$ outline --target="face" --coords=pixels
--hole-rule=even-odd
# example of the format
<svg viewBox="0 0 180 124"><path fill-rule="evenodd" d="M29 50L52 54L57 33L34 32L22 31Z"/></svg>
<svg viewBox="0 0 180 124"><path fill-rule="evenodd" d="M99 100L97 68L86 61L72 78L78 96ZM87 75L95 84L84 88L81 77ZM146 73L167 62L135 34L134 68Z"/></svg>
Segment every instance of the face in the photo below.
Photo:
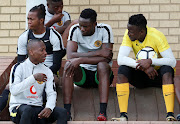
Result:
<svg viewBox="0 0 180 124"><path fill-rule="evenodd" d="M43 26L44 24L43 23L43 19L39 19L37 15L37 12L29 12L28 15L27 19L28 21L28 28L32 30L35 30L39 28L39 26Z"/></svg>
<svg viewBox="0 0 180 124"><path fill-rule="evenodd" d="M95 27L97 23L95 22L91 22L90 19L85 19L80 17L79 20L79 25L81 32L83 36L89 36L93 35L95 31Z"/></svg>
<svg viewBox="0 0 180 124"><path fill-rule="evenodd" d="M58 2L54 2L50 1L47 3L48 9L48 11L52 14L57 14L62 13L63 7L63 2L62 1Z"/></svg>
<svg viewBox="0 0 180 124"><path fill-rule="evenodd" d="M29 55L30 53L29 57L33 59L30 59L34 61L33 62L34 64L38 64L44 62L46 58L47 52L46 51L46 47L44 43L42 42L35 42L32 47L29 51Z"/></svg>
<svg viewBox="0 0 180 124"><path fill-rule="evenodd" d="M140 40L141 38L141 30L138 28L140 27L136 27L138 26L128 24L127 27L128 31L128 35L131 41Z"/></svg>

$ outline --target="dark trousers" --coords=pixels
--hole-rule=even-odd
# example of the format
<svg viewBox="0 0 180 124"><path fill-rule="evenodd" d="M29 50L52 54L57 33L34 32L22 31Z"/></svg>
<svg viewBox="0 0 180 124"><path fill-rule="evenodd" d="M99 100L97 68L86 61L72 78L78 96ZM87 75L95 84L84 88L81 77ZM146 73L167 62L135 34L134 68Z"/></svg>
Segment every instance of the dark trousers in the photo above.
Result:
<svg viewBox="0 0 180 124"><path fill-rule="evenodd" d="M44 107L36 106L25 105L21 105L19 108L15 107L12 112L14 113L17 112L17 113L16 117L11 117L12 121L17 124L47 124L55 122L57 119L57 124L67 124L67 113L66 109L57 107L55 107L49 118L45 118L41 119L38 118L38 114L44 109Z"/></svg>

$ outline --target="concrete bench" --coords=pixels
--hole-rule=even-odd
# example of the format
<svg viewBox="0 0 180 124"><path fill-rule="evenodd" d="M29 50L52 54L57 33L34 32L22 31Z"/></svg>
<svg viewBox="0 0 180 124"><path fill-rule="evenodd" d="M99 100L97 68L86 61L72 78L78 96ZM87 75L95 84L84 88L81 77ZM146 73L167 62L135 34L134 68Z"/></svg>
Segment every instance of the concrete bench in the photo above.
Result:
<svg viewBox="0 0 180 124"><path fill-rule="evenodd" d="M130 91L129 107L128 111L129 121L147 121L144 123L148 124L152 124L150 123L156 124L161 123L160 121L164 121L165 119L166 113L163 96L162 97L162 92L160 88L155 88L137 89L131 88ZM85 123L92 123L91 121L96 124L96 118L99 112L99 96L98 89L86 89L78 87L75 87L72 106L72 114L74 122L68 122L74 124L74 123L78 124ZM9 78L9 73L12 66L16 61L13 57L0 57L0 69L4 70L6 71L0 71L1 72L0 81L0 93L2 92L8 82ZM112 117L118 117L119 115L119 109L117 101L116 92L114 87L111 87L110 89L108 106L107 110L108 118L109 121ZM58 93L57 106L63 107L62 94L62 88L58 86L57 91ZM7 106L5 110L1 113L0 114L0 119L1 121L6 120L6 121L10 119L9 117L8 106ZM114 81L112 82L115 84L117 80L117 74L118 66L116 61L114 61L112 69L114 73L115 77ZM175 115L179 113L180 112L180 108L178 103L176 99L175 104ZM180 64L178 60L177 69L177 74L180 75ZM130 122L126 123L126 122L122 124L142 124L140 123L134 122ZM110 123L114 124L117 122L108 122L105 124ZM60 72L61 76L62 74L63 67ZM63 61L62 66L62 68L65 62L66 61ZM158 121L158 123L157 123L153 121ZM104 124L104 121L100 123ZM98 124L101 122L97 122ZM166 123L162 122L162 124Z"/></svg>

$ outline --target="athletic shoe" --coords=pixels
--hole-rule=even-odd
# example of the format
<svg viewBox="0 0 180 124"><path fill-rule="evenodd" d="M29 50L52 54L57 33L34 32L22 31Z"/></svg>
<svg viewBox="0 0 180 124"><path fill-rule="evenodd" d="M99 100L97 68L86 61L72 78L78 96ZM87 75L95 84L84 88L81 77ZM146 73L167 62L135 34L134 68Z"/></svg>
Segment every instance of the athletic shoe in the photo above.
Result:
<svg viewBox="0 0 180 124"><path fill-rule="evenodd" d="M176 121L175 116L174 118L174 113L172 112L168 112L166 117L166 121Z"/></svg>
<svg viewBox="0 0 180 124"><path fill-rule="evenodd" d="M126 112L122 112L121 114L120 112L120 118L112 118L111 121L128 121L128 117Z"/></svg>
<svg viewBox="0 0 180 124"><path fill-rule="evenodd" d="M180 121L180 115L179 113L176 117L177 121Z"/></svg>
<svg viewBox="0 0 180 124"><path fill-rule="evenodd" d="M68 111L67 113L67 121L72 121L72 118L70 113Z"/></svg>
<svg viewBox="0 0 180 124"><path fill-rule="evenodd" d="M103 113L99 113L98 118L97 116L97 121L107 121L107 118L105 114Z"/></svg>

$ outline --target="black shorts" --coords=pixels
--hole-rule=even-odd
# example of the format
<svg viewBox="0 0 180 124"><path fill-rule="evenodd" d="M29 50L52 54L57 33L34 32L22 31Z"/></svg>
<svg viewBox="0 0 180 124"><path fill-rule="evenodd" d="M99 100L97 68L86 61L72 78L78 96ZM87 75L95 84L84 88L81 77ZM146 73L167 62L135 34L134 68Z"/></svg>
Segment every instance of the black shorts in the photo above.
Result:
<svg viewBox="0 0 180 124"><path fill-rule="evenodd" d="M172 67L168 66L162 66L157 70L158 74L158 76L156 76L154 80L150 79L146 73L140 70L137 70L133 68L123 65L121 66L120 66L118 70L118 74L122 74L127 77L130 84L138 88L153 87L162 87L162 77L165 73L170 72L174 78L174 69Z"/></svg>
<svg viewBox="0 0 180 124"><path fill-rule="evenodd" d="M81 66L82 73L83 75L81 81L77 82L74 82L74 84L76 84L78 86L86 88L90 88L94 87L97 88L99 83L98 79L97 78L97 71L91 71L86 69L82 67ZM111 86L114 77L113 72L112 70L111 73L109 77L110 77L110 84Z"/></svg>

